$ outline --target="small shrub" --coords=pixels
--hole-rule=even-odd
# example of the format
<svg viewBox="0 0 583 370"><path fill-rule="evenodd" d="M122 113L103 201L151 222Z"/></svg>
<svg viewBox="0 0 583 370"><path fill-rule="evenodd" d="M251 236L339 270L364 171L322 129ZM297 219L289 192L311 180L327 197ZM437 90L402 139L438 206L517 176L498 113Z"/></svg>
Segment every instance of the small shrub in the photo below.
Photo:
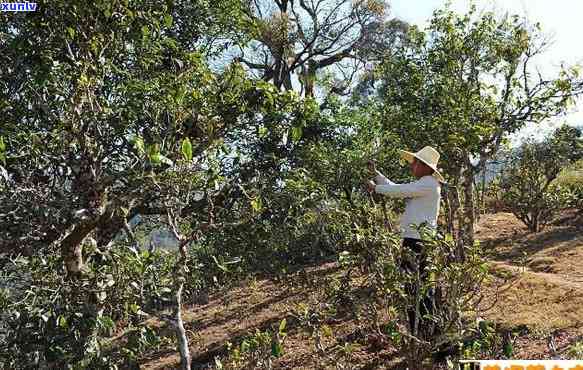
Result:
<svg viewBox="0 0 583 370"><path fill-rule="evenodd" d="M580 207L582 189L579 172L564 172L583 158L583 143L580 130L569 126L562 126L553 135L542 142L527 141L516 151L511 155L509 163L502 171L500 185L504 202L521 221L533 232L540 231L553 217L559 209L575 205Z"/></svg>
<svg viewBox="0 0 583 370"><path fill-rule="evenodd" d="M159 347L163 342L154 331L142 323L147 312L156 312L168 299L172 256L158 253L135 252L125 248L113 248L109 253L89 262L86 273L79 279L67 279L63 266L62 259L54 253L32 257L1 260L7 286L0 290L0 310L3 324L0 330L0 367L5 368L44 366L62 368L73 365L82 368L98 368L102 365L135 364L138 355L149 349ZM123 349L115 348L111 338L114 333L125 333Z"/></svg>
<svg viewBox="0 0 583 370"><path fill-rule="evenodd" d="M556 212L563 204L559 193L550 191L550 186L559 171L556 167L552 172L548 172L542 162L549 161L548 147L541 143L526 142L521 148L519 152L512 156L510 163L502 172L500 186L504 202L519 219L533 232L540 231L547 223L551 221Z"/></svg>
<svg viewBox="0 0 583 370"><path fill-rule="evenodd" d="M426 279L422 279L414 273L401 269L394 259L385 259L382 277L379 281L379 289L385 292L385 300L397 311L397 332L392 330L390 336L395 339L393 343L403 348L407 356L407 362L413 368L432 355L445 351L449 357L459 355L455 349L464 339L467 329L473 325L471 320L464 312L476 312L476 306L481 296L481 284L488 272L478 244L466 247L466 258L462 260L455 257L456 242L449 236L443 239L426 237L425 248L427 254ZM411 326L408 316L411 308L415 308L415 315L418 319L418 325ZM420 301L430 305L429 313L421 317ZM409 292L405 284L413 284L416 293Z"/></svg>
<svg viewBox="0 0 583 370"><path fill-rule="evenodd" d="M558 192L562 193L565 204L566 207L573 208L583 211L583 159L564 169L558 176L552 185L552 191Z"/></svg>
<svg viewBox="0 0 583 370"><path fill-rule="evenodd" d="M283 356L284 346L283 346L286 336L286 319L282 319L275 334L268 330L264 331L256 330L254 334L243 339L239 345L234 345L228 341L227 346L227 356L222 359L215 358L215 369L227 369L231 370L240 369L271 369L273 359Z"/></svg>
<svg viewBox="0 0 583 370"><path fill-rule="evenodd" d="M583 341L578 341L570 346L567 351L567 355L568 355L570 359L577 360L583 360Z"/></svg>

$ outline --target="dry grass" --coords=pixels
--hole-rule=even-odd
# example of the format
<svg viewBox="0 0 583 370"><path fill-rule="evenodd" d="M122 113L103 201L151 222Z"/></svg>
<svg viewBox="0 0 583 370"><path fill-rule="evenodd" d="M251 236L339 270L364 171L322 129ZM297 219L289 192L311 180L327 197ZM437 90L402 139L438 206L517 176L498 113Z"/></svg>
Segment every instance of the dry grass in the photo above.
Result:
<svg viewBox="0 0 583 370"><path fill-rule="evenodd" d="M502 285L498 297L497 303L490 311L486 312L486 317L508 328L519 326L526 326L532 330L548 331L583 325L583 285L575 282L565 282L557 278L552 278L546 274L530 271L520 272L520 268L513 268L499 264L498 268L507 269L513 278L507 283Z"/></svg>
<svg viewBox="0 0 583 370"><path fill-rule="evenodd" d="M538 233L531 233L510 213L501 213L484 216L478 228L478 236L483 242L489 253L494 280L485 289L493 299L498 285L499 292L496 304L483 316L496 322L503 328L510 329L522 327L527 329L528 333L516 339L514 357L525 359L541 359L559 356L568 356L568 348L583 336L583 226L575 212L566 212L555 224Z"/></svg>

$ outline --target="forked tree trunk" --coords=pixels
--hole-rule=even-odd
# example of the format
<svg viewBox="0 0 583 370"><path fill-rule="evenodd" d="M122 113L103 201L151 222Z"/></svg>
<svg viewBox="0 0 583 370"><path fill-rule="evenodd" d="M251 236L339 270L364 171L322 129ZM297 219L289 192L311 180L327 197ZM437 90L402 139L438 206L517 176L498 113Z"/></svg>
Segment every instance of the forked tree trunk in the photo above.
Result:
<svg viewBox="0 0 583 370"><path fill-rule="evenodd" d="M61 248L61 253L67 272L68 276L77 276L81 274L84 266L83 259L83 247L82 243L89 233L95 229L95 222L86 222L75 226L71 231L62 241L60 246Z"/></svg>

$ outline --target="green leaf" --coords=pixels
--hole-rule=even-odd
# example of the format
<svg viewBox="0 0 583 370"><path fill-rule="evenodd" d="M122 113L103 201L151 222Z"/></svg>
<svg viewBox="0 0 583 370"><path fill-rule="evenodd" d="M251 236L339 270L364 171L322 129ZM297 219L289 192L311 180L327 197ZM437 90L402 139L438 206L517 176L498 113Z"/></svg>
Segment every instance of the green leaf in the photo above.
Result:
<svg viewBox="0 0 583 370"><path fill-rule="evenodd" d="M151 155L150 156L150 160L155 164L160 164L161 162L160 155L159 153L155 153Z"/></svg>
<svg viewBox="0 0 583 370"><path fill-rule="evenodd" d="M283 348L282 344L275 341L271 343L273 344L272 345L271 352L272 356L276 357L276 358L280 357L283 353Z"/></svg>
<svg viewBox="0 0 583 370"><path fill-rule="evenodd" d="M329 338L333 336L333 333L331 327L327 325L324 325L321 327L322 333L324 336Z"/></svg>
<svg viewBox="0 0 583 370"><path fill-rule="evenodd" d="M70 38L73 39L74 39L76 33L74 29L70 27L68 27L67 30L67 32Z"/></svg>
<svg viewBox="0 0 583 370"><path fill-rule="evenodd" d="M299 141L301 139L302 135L302 128L298 126L291 128L291 134L292 140L294 143Z"/></svg>
<svg viewBox="0 0 583 370"><path fill-rule="evenodd" d="M286 320L285 318L280 322L279 328L279 332L281 335L284 331L286 327Z"/></svg>
<svg viewBox="0 0 583 370"><path fill-rule="evenodd" d="M171 27L173 23L173 17L171 15L167 14L164 17L164 25L167 27Z"/></svg>
<svg viewBox="0 0 583 370"><path fill-rule="evenodd" d="M110 18L112 15L111 5L108 4L108 5L104 7L103 12L106 18Z"/></svg>
<svg viewBox="0 0 583 370"><path fill-rule="evenodd" d="M186 88L183 86L181 86L177 88L175 95L175 102L179 105L181 105L183 103L185 95L186 95ZM182 68L181 64L183 63L179 60L174 58L175 62L179 65L179 68Z"/></svg>
<svg viewBox="0 0 583 370"><path fill-rule="evenodd" d="M193 154L192 149L192 145L190 140L187 136L182 142L182 146L181 147L182 153L186 161L191 161L192 159Z"/></svg>
<svg viewBox="0 0 583 370"><path fill-rule="evenodd" d="M108 316L102 316L99 320L103 327L110 329L113 329L115 326L115 322Z"/></svg>
<svg viewBox="0 0 583 370"><path fill-rule="evenodd" d="M508 342L504 345L503 350L503 351L506 357L510 358L514 352L513 345L511 342Z"/></svg>
<svg viewBox="0 0 583 370"><path fill-rule="evenodd" d="M135 314L140 310L140 306L135 303L132 303L129 308L130 308L130 311Z"/></svg>
<svg viewBox="0 0 583 370"><path fill-rule="evenodd" d="M156 164L160 163L160 157L159 144L155 144L148 147L148 157L152 162Z"/></svg>
<svg viewBox="0 0 583 370"><path fill-rule="evenodd" d="M263 127L259 127L258 132L258 134L260 138L264 138L267 134L268 133L268 129L267 128L262 126Z"/></svg>
<svg viewBox="0 0 583 370"><path fill-rule="evenodd" d="M227 267L220 263L219 262L215 256L211 256L213 260L217 266L218 267L223 271L226 272L230 272Z"/></svg>
<svg viewBox="0 0 583 370"><path fill-rule="evenodd" d="M251 201L251 203L252 209L257 212L260 212L262 208L262 203L261 198L256 198Z"/></svg>
<svg viewBox="0 0 583 370"><path fill-rule="evenodd" d="M59 327L64 328L68 327L67 326L67 322L66 318L62 315L61 314L58 318L57 322Z"/></svg>
<svg viewBox="0 0 583 370"><path fill-rule="evenodd" d="M246 352L248 351L250 346L248 341L246 340L244 340L241 344L241 352Z"/></svg>
<svg viewBox="0 0 583 370"><path fill-rule="evenodd" d="M148 37L150 33L150 30L148 26L146 25L145 25L141 27L141 30L143 37Z"/></svg>
<svg viewBox="0 0 583 370"><path fill-rule="evenodd" d="M4 140L2 136L0 136L0 162L4 163L5 165L6 161L6 157L5 153L6 147Z"/></svg>

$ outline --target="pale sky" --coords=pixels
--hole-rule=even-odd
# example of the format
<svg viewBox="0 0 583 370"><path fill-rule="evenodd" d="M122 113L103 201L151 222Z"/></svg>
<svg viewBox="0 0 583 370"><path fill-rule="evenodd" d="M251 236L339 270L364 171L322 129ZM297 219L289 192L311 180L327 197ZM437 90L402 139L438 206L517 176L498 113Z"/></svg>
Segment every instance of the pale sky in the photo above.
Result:
<svg viewBox="0 0 583 370"><path fill-rule="evenodd" d="M452 10L463 13L467 11L472 2L476 4L478 12L494 10L500 14L516 14L526 17L532 23L540 22L543 32L552 36L553 43L542 58L537 61L537 65L545 75L551 76L557 72L561 63L566 65L583 64L583 0L451 0ZM424 28L427 24L434 10L445 6L447 0L390 0L392 10L391 15ZM571 113L558 119L559 123L566 122L571 125L583 127L583 100L580 100ZM534 127L529 127L523 130L519 136L539 136L551 132L557 123L548 122Z"/></svg>

